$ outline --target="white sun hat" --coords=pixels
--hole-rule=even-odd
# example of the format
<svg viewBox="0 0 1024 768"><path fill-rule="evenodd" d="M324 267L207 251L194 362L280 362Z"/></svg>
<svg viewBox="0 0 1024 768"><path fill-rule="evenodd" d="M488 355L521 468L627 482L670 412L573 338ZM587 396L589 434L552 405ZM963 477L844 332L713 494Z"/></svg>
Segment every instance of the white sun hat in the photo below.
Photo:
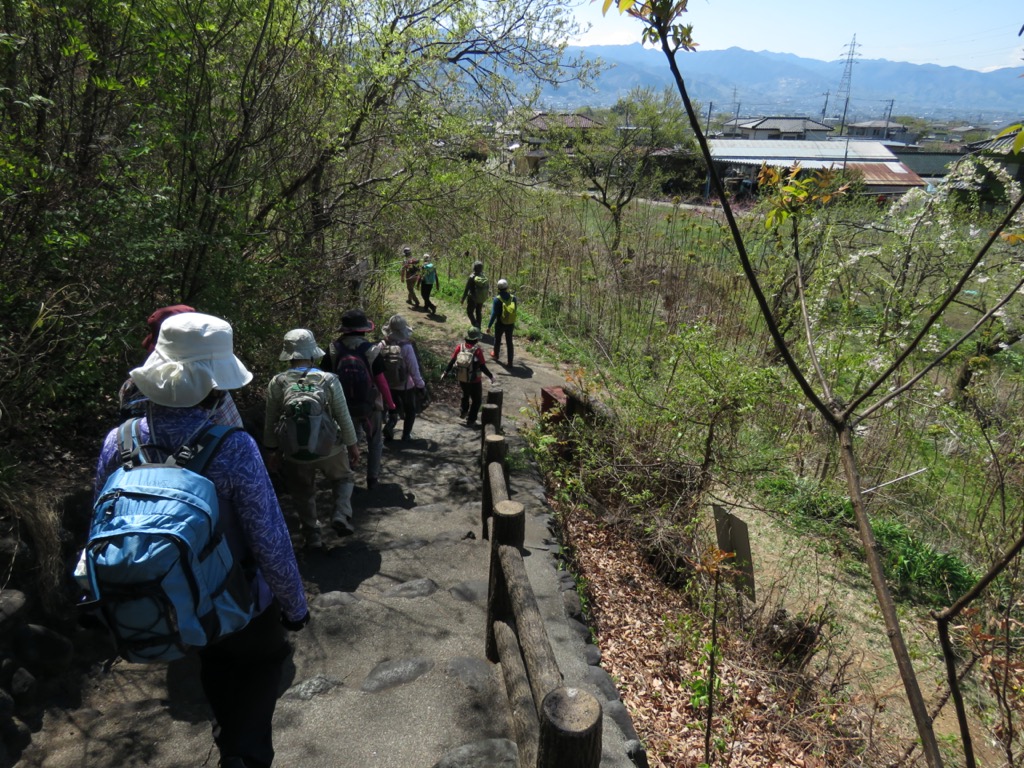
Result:
<svg viewBox="0 0 1024 768"><path fill-rule="evenodd" d="M284 337L282 351L278 360L285 361L298 359L316 361L325 356L325 351L318 346L312 331L305 329L295 329L288 332Z"/></svg>
<svg viewBox="0 0 1024 768"><path fill-rule="evenodd" d="M130 371L131 378L141 392L155 404L170 407L192 407L203 401L212 390L230 390L239 388L252 381L252 374L233 353L233 334L231 325L226 321L213 316L194 312L178 314L163 321L155 348L143 365Z"/></svg>

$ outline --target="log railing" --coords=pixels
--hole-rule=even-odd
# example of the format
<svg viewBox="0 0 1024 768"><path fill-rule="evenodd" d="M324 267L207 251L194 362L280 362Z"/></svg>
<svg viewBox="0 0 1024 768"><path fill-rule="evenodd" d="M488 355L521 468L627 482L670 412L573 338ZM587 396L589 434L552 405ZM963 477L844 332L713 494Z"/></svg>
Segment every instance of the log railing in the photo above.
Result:
<svg viewBox="0 0 1024 768"><path fill-rule="evenodd" d="M525 510L522 504L510 499L507 447L501 429L502 391L492 389L482 410L481 472L483 489L481 515L484 538L492 541L487 606L486 655L491 662L500 663L510 705L520 768L599 768L601 757L602 708L596 697L583 690L565 686L551 647L544 622L528 578L522 553L525 539Z"/></svg>

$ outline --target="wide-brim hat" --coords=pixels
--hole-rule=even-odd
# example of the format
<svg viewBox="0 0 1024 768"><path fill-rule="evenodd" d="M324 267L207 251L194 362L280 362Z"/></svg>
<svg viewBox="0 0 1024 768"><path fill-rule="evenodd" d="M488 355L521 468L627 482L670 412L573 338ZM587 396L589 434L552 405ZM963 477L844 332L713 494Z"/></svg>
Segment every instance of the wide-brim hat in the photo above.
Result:
<svg viewBox="0 0 1024 768"><path fill-rule="evenodd" d="M325 351L318 346L312 332L306 329L293 329L286 334L283 341L282 351L279 356L279 360L283 361L296 360L318 360L325 355Z"/></svg>
<svg viewBox="0 0 1024 768"><path fill-rule="evenodd" d="M341 324L338 330L343 333L366 333L374 330L375 326L373 322L368 319L364 311L359 309L351 309L343 313L341 317Z"/></svg>
<svg viewBox="0 0 1024 768"><path fill-rule="evenodd" d="M140 345L148 352L152 352L154 350L162 323L169 317L188 312L195 312L194 308L188 305L179 304L159 308L152 313L147 319L147 324L149 331Z"/></svg>
<svg viewBox="0 0 1024 768"><path fill-rule="evenodd" d="M469 328L464 337L466 341L471 342L479 342L482 338L482 333L480 329L474 326Z"/></svg>
<svg viewBox="0 0 1024 768"><path fill-rule="evenodd" d="M233 333L231 325L226 321L213 316L193 312L179 314L169 317L162 323L155 348L143 365L130 371L131 378L141 392L155 404L170 407L192 407L203 401L212 390L232 390L247 385L252 379L252 374L233 353Z"/></svg>
<svg viewBox="0 0 1024 768"><path fill-rule="evenodd" d="M382 329L384 336L391 340L397 341L401 341L410 339L413 332L413 329L401 314L397 314L389 318Z"/></svg>

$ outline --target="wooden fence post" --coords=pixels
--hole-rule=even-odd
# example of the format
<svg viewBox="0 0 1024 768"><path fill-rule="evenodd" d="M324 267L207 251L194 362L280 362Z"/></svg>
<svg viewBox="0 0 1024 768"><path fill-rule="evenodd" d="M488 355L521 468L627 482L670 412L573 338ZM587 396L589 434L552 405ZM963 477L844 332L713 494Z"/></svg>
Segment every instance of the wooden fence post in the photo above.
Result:
<svg viewBox="0 0 1024 768"><path fill-rule="evenodd" d="M491 551L486 619L486 657L493 662L499 662L498 652L494 630L494 623L511 618L512 610L507 583L499 555L499 548L503 545L512 546L519 550L523 546L525 534L525 511L523 505L517 502L503 501L494 509L494 534L491 544Z"/></svg>
<svg viewBox="0 0 1024 768"><path fill-rule="evenodd" d="M496 414L492 417L496 429L500 434L502 430L503 390L500 388L492 388L487 393L485 409L490 405L495 405L497 408Z"/></svg>
<svg viewBox="0 0 1024 768"><path fill-rule="evenodd" d="M580 689L561 687L549 692L545 697L539 714L540 728L537 768L598 768L601 760L602 712L600 704L594 696Z"/></svg>
<svg viewBox="0 0 1024 768"><path fill-rule="evenodd" d="M507 464L507 445L503 435L487 434L484 439L481 473L482 485L481 517L483 539L488 539L488 529L487 522L493 511L494 505L501 501L509 498L510 492L508 484L509 474ZM495 464L499 467L502 479L501 483L503 487L499 489L492 474L492 468Z"/></svg>

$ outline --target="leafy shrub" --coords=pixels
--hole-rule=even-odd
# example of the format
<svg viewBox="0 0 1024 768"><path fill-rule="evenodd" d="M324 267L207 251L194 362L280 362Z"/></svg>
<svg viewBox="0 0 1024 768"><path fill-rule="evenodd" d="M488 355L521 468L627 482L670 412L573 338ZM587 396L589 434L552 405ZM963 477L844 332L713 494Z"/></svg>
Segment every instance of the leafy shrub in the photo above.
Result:
<svg viewBox="0 0 1024 768"><path fill-rule="evenodd" d="M769 504L782 513L811 521L839 522L845 525L853 525L855 522L852 505L847 497L828 489L812 478L802 477L787 473L779 473L762 478L756 484L757 489L765 495Z"/></svg>
<svg viewBox="0 0 1024 768"><path fill-rule="evenodd" d="M872 526L882 554L887 577L903 595L928 603L943 604L962 595L975 584L977 577L966 564L954 555L939 552L913 535L903 523L891 518L881 518L874 521Z"/></svg>

